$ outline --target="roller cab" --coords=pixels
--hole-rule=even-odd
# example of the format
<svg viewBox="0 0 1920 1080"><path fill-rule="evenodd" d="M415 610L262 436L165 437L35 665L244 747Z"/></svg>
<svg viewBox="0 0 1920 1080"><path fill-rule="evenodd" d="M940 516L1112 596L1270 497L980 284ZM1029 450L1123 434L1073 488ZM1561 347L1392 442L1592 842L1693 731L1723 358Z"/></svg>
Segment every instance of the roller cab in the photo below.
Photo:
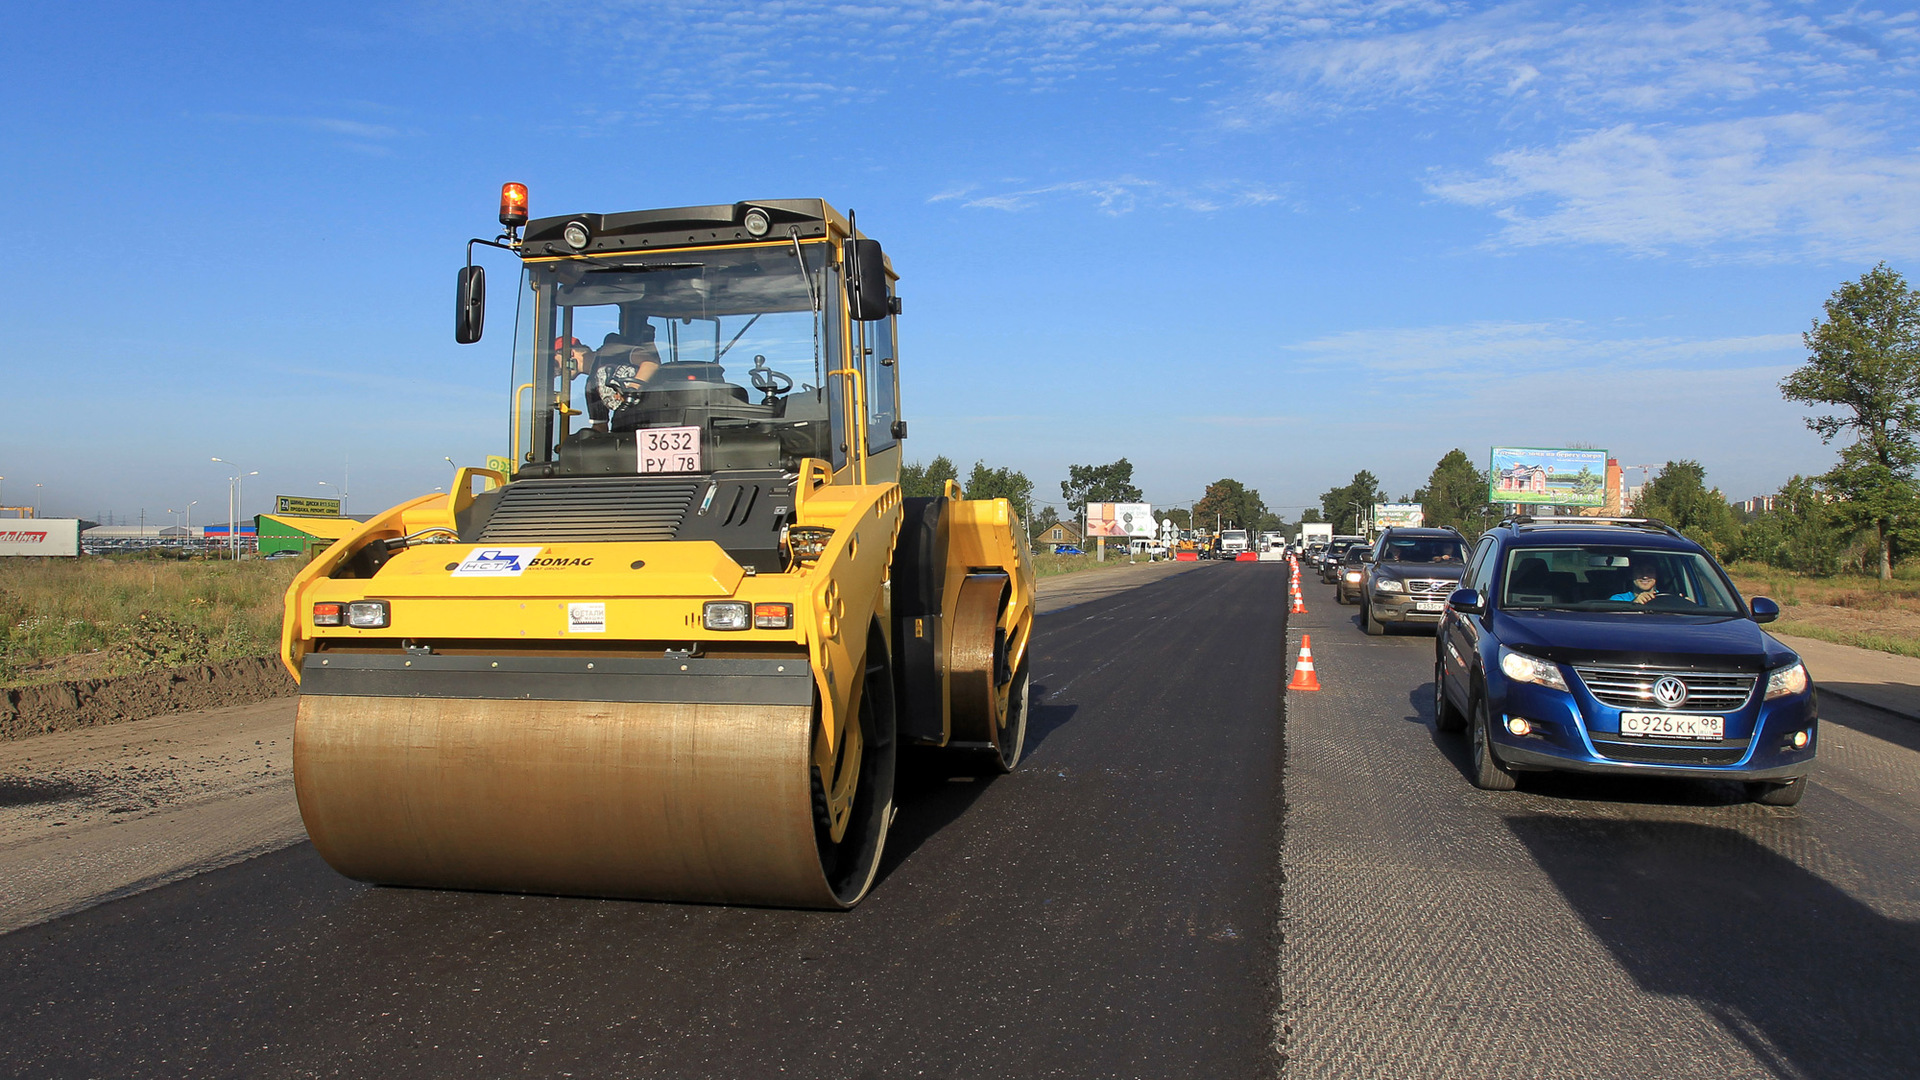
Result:
<svg viewBox="0 0 1920 1080"><path fill-rule="evenodd" d="M449 491L394 507L318 556L289 589L283 656L302 686L293 757L300 810L318 851L342 874L378 883L844 909L870 888L893 815L894 760L903 741L934 748L990 771L1014 767L1023 741L1033 578L1020 525L1005 500L902 499L895 277L879 246L821 201L794 200L530 220L508 185L497 246L519 256L506 470L460 468ZM470 247L459 281L456 337L478 341L486 313L486 278Z"/></svg>

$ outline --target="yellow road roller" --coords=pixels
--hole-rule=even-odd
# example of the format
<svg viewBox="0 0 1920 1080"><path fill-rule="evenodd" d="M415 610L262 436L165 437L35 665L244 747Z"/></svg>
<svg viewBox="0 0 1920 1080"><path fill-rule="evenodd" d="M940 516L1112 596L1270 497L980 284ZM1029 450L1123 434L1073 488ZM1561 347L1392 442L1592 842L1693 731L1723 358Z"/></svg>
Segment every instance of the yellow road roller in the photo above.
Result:
<svg viewBox="0 0 1920 1080"><path fill-rule="evenodd" d="M501 248L518 257L505 462L457 469L448 493L423 496L380 514L315 557L288 590L282 655L301 686L293 755L298 805L316 850L342 875L382 884L845 910L871 888L893 816L896 760L904 744L985 772L1015 767L1025 735L1034 580L1022 526L1007 500L902 497L896 274L880 245L822 200L783 200L528 219L525 187L504 187L498 238L470 240L457 283L456 341L479 341L486 313L486 278L475 247Z"/></svg>

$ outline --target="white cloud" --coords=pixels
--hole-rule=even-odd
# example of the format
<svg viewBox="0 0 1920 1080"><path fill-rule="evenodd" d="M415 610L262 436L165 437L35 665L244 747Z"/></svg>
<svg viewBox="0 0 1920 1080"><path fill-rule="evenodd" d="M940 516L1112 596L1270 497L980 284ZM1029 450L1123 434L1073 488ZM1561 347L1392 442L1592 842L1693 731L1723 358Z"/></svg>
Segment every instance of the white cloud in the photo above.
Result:
<svg viewBox="0 0 1920 1080"><path fill-rule="evenodd" d="M1020 212L1050 200L1078 198L1089 201L1102 213L1117 216L1145 207L1178 209L1201 213L1279 201L1283 195L1275 188L1264 185L1228 182L1183 186L1124 174L1116 178L1069 181L981 194L981 185L973 184L951 188L930 198L928 202L959 201L964 208Z"/></svg>
<svg viewBox="0 0 1920 1080"><path fill-rule="evenodd" d="M1713 253L1699 257L1774 261L1790 258L1869 260L1920 255L1920 160L1910 150L1821 114L1800 113L1688 125L1618 125L1547 147L1519 149L1494 155L1488 171L1436 176L1427 187L1449 202L1493 211L1505 223L1496 243L1515 248L1557 243L1601 244L1648 255L1679 249Z"/></svg>
<svg viewBox="0 0 1920 1080"><path fill-rule="evenodd" d="M1408 13L1394 20L1333 21L1322 35L1291 43L1274 52L1267 62L1269 83L1236 107L1239 119L1251 120L1263 109L1292 113L1376 107L1396 103L1431 109L1516 109L1595 117L1748 101L1772 93L1831 93L1853 96L1898 84L1920 68L1920 35L1911 16L1849 11L1820 19L1797 6L1785 7L1750 1L1568 10L1534 3L1507 4L1463 16L1451 11L1436 19Z"/></svg>
<svg viewBox="0 0 1920 1080"><path fill-rule="evenodd" d="M1761 358L1777 365L1793 356L1802 343L1795 334L1769 334L1709 339L1652 336L1616 337L1603 336L1581 322L1485 322L1459 325L1343 331L1288 347L1308 364L1367 369L1376 379L1399 382L1451 384L1500 381L1516 376L1593 372L1609 377L1621 372L1651 369L1693 370L1752 366Z"/></svg>

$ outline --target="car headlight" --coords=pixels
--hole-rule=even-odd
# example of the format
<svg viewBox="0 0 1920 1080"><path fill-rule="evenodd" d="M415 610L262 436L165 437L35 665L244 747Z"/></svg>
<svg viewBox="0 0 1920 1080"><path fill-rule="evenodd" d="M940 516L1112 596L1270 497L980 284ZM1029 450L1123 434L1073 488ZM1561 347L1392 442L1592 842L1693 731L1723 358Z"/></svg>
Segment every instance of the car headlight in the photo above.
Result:
<svg viewBox="0 0 1920 1080"><path fill-rule="evenodd" d="M1405 586L1400 580L1383 578L1375 582L1376 590L1382 592L1405 592Z"/></svg>
<svg viewBox="0 0 1920 1080"><path fill-rule="evenodd" d="M1348 572L1345 576L1346 581L1353 583L1357 583L1362 580L1363 575L1359 572Z"/></svg>
<svg viewBox="0 0 1920 1080"><path fill-rule="evenodd" d="M1533 683L1565 691L1569 689L1557 664L1502 648L1500 667L1507 677L1518 682Z"/></svg>
<svg viewBox="0 0 1920 1080"><path fill-rule="evenodd" d="M1801 693L1808 689L1810 682L1807 672L1802 663L1797 662L1769 673L1764 699L1768 700Z"/></svg>

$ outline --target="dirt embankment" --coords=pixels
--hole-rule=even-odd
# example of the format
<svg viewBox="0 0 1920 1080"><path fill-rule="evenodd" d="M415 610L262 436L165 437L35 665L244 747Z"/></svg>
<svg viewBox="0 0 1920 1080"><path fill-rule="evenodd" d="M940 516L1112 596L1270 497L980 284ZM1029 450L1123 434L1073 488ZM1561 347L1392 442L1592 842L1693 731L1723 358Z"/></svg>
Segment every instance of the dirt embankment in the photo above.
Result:
<svg viewBox="0 0 1920 1080"><path fill-rule="evenodd" d="M277 657L255 657L182 666L158 672L0 689L0 741L187 711L252 703L296 693L296 685Z"/></svg>

